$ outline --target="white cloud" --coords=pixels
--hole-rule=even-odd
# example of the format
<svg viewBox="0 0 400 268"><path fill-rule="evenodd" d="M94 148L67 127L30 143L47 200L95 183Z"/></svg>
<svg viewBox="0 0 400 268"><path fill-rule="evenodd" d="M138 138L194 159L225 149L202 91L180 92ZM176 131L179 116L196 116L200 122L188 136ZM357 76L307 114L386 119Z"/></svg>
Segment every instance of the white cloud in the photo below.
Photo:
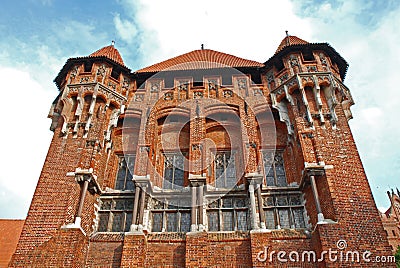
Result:
<svg viewBox="0 0 400 268"><path fill-rule="evenodd" d="M128 20L123 20L120 18L120 14L116 14L114 18L114 23L119 36L122 40L130 44L134 42L138 31L134 23Z"/></svg>
<svg viewBox="0 0 400 268"><path fill-rule="evenodd" d="M2 97L3 101L0 107L0 114L2 114L2 131L0 131L0 138L3 142L2 147L3 152L0 157L0 161L3 167L0 176L0 186L2 190L0 196L1 217L24 217L33 194L45 158L52 134L49 130L49 119L46 118L54 94L47 91L39 84L30 77L29 73L17 69L0 67L0 79L2 82ZM10 203L11 197L14 197Z"/></svg>
<svg viewBox="0 0 400 268"><path fill-rule="evenodd" d="M127 1L123 2L125 7L131 18L135 18L137 24L141 31L139 45L141 54L146 55L142 67L200 48L203 43L206 48L220 51L238 56L263 62L273 55L280 42L284 38L286 29L293 34L298 34L305 39L309 39L311 35L311 26L305 21L294 15L292 5L288 0L274 2L249 0L244 4L238 5L230 1L214 1L210 0L198 1L183 1L177 0L165 1L159 0L147 1L141 0L135 5Z"/></svg>

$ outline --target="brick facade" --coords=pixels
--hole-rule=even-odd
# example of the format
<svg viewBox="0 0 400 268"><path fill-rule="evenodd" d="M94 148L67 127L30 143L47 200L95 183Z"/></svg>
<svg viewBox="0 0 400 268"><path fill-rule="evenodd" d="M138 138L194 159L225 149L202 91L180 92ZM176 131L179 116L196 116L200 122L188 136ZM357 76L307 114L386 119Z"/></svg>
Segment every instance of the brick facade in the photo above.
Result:
<svg viewBox="0 0 400 268"><path fill-rule="evenodd" d="M336 249L338 256L357 251L361 261L350 263L354 267L382 267L380 263L367 262L360 254L371 250L370 258L392 255L348 122L352 118L350 107L353 103L350 91L343 83L348 63L327 43L312 44L289 35L281 43L276 53L267 62L261 63L210 50L197 50L133 72L127 68L114 46L105 47L86 57L69 59L55 79L60 92L50 109L51 127L54 135L17 248L9 267L39 267L43 266L78 267L260 267L281 265L285 267L347 267L350 261L328 259L326 253ZM312 259L302 262L302 255ZM385 263L385 267L395 267L390 263Z"/></svg>
<svg viewBox="0 0 400 268"><path fill-rule="evenodd" d="M385 213L381 213L381 217L384 229L385 229L388 240L393 252L397 251L398 247L400 247L400 193L398 189L396 194L393 190L387 192L391 205L386 211Z"/></svg>

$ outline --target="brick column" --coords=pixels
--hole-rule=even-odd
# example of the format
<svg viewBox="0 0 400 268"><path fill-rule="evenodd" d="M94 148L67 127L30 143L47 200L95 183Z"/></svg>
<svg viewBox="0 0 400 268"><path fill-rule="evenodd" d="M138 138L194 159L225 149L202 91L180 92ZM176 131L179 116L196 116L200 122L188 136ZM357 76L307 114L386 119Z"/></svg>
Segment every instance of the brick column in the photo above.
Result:
<svg viewBox="0 0 400 268"><path fill-rule="evenodd" d="M146 248L147 242L145 234L133 233L127 233L124 238L121 261L121 267L145 267L146 252Z"/></svg>

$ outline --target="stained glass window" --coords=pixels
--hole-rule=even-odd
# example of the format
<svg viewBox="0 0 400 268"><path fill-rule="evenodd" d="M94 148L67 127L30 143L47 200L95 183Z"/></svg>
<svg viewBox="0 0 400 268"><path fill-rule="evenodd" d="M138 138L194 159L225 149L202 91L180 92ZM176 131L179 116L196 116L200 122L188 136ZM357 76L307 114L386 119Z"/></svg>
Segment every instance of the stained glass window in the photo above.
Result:
<svg viewBox="0 0 400 268"><path fill-rule="evenodd" d="M292 193L290 194L278 194L266 196L263 197L264 202L263 203L264 210L266 223L266 228L270 229L283 228L305 228L306 226L304 215L304 207L301 195L302 194Z"/></svg>
<svg viewBox="0 0 400 268"><path fill-rule="evenodd" d="M153 199L152 211L152 232L190 232L191 220L190 207L186 204L188 203L186 199L178 200L165 200L163 203L162 201Z"/></svg>
<svg viewBox="0 0 400 268"><path fill-rule="evenodd" d="M164 156L164 179L163 188L166 189L176 189L184 186L184 167L185 157L183 153L179 152L180 153L165 153Z"/></svg>
<svg viewBox="0 0 400 268"><path fill-rule="evenodd" d="M235 186L236 184L236 171L234 153L230 151L220 151L216 153L214 161L215 169L215 186L218 188L231 188Z"/></svg>
<svg viewBox="0 0 400 268"><path fill-rule="evenodd" d="M209 204L207 209L208 227L208 231L245 231L250 229L249 222L248 207L247 202L247 198L243 197L226 197L215 201Z"/></svg>
<svg viewBox="0 0 400 268"><path fill-rule="evenodd" d="M120 155L118 159L118 169L116 181L115 185L115 189L120 190L134 190L134 184L132 180L135 161L135 155Z"/></svg>
<svg viewBox="0 0 400 268"><path fill-rule="evenodd" d="M163 213L161 212L153 212L152 215L152 231L155 232L161 232L163 227Z"/></svg>
<svg viewBox="0 0 400 268"><path fill-rule="evenodd" d="M263 152L263 158L264 170L265 178L267 186L278 186L280 187L287 186L287 182L285 172L284 166L283 151L281 150L274 151L276 152L269 150Z"/></svg>
<svg viewBox="0 0 400 268"><path fill-rule="evenodd" d="M128 232L132 223L133 198L132 196L128 198L126 197L120 197L118 198L114 197L102 198L100 201L100 208L98 214L98 226L97 231L102 232Z"/></svg>

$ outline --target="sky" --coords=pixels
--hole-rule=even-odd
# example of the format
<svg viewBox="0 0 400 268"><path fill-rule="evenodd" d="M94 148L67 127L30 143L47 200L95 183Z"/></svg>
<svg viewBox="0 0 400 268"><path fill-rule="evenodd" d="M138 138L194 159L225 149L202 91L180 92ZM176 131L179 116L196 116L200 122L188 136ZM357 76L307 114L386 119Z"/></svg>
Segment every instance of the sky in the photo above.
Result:
<svg viewBox="0 0 400 268"><path fill-rule="evenodd" d="M207 48L262 62L270 58L285 35L285 31L310 42L328 42L349 62L349 68L344 82L350 89L356 104L352 108L354 118L350 123L378 209L383 210L390 205L386 192L390 188L400 188L400 157L399 92L398 72L400 64L400 15L400 1L338 0L327 1L309 0L281 0L277 1L253 0L242 1L208 0L195 1L173 0L110 0L106 1L50 0L2 0L0 15L0 86L2 103L0 107L1 127L0 218L25 218L51 141L50 120L47 116L51 103L58 93L53 80L68 58L86 56L116 40L115 46L120 52L126 65L133 70L200 48L202 43Z"/></svg>

